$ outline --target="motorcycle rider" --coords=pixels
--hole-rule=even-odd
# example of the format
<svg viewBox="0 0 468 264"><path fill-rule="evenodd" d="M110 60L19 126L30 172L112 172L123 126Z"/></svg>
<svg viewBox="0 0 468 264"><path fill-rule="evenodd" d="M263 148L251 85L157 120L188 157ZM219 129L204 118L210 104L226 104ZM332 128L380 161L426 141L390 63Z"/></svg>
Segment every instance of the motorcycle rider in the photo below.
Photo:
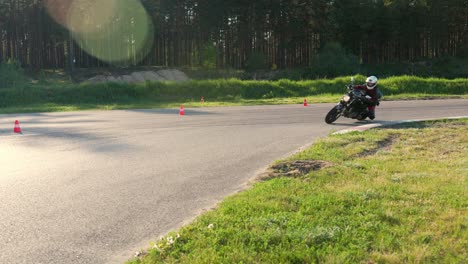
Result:
<svg viewBox="0 0 468 264"><path fill-rule="evenodd" d="M356 89L363 90L366 92L366 96L369 100L368 105L369 115L368 117L372 120L376 119L375 118L375 111L376 105L380 105L380 98L382 97L382 93L380 91L377 86L378 82L378 80L376 76L371 76L367 77L365 85L354 85L353 88Z"/></svg>

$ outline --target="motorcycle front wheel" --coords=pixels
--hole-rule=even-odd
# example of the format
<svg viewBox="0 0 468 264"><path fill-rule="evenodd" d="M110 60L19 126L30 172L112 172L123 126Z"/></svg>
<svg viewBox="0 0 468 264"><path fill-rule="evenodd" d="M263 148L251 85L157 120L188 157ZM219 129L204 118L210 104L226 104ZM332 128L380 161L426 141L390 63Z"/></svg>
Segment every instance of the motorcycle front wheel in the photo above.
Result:
<svg viewBox="0 0 468 264"><path fill-rule="evenodd" d="M341 114L340 113L337 108L338 107L333 107L328 113L325 118L325 122L328 124L330 124L337 120Z"/></svg>

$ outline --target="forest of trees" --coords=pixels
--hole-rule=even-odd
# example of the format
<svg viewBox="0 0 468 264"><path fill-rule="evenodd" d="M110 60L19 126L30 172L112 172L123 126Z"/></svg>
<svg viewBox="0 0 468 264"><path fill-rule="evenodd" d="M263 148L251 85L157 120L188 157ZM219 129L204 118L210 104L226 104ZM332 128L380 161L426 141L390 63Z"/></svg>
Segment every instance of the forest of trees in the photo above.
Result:
<svg viewBox="0 0 468 264"><path fill-rule="evenodd" d="M91 6L92 13L88 16L100 17L105 2L110 2L118 0L0 0L0 61L17 60L23 67L33 69L56 68L67 68L71 59L76 67L105 67L110 64L93 54L94 50L101 49L110 52L118 49L129 56L114 63L120 65L153 65L175 67L183 66L194 67L198 66L241 69L248 67L249 59L256 56L265 61L265 67L283 69L309 66L320 49L328 43L339 43L363 63L377 64L410 61L448 56L466 57L468 52L468 0L144 0L140 1L150 19L147 26L152 39L139 49L135 48L135 34L131 29L138 27L138 20L142 15L134 12L124 16L125 10L112 15L110 26L104 27L99 24L87 25L94 28L92 35L100 35L92 49L83 48L89 40L81 41L64 21L70 15L66 12L74 2ZM115 31L127 24L130 30ZM55 11L59 10L61 15L50 15ZM82 14L84 24L87 14ZM111 39L101 37L113 35Z"/></svg>

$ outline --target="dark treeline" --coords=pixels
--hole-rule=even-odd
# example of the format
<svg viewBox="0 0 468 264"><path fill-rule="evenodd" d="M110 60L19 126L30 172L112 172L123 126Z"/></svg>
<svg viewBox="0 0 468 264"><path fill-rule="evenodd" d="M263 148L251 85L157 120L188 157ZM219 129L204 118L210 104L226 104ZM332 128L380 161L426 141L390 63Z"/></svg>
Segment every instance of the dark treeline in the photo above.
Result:
<svg viewBox="0 0 468 264"><path fill-rule="evenodd" d="M122 41L127 41L130 60L126 64L173 66L201 66L223 68L247 68L250 58L258 56L270 67L283 69L309 66L320 49L328 43L337 42L359 58L362 63L378 64L410 61L448 56L460 57L466 56L467 48L468 1L464 0L141 0L153 23L154 40L151 46L145 46L143 51L139 52L134 49L128 35L122 34ZM34 69L51 68L66 68L72 53L77 67L103 67L108 65L85 52L72 38L68 29L51 18L45 6L45 0L0 0L0 62L12 59L20 62L22 66ZM103 48L112 49L112 44L102 42ZM79 2L98 2L98 0L82 0ZM106 29L100 29L102 34L106 35Z"/></svg>

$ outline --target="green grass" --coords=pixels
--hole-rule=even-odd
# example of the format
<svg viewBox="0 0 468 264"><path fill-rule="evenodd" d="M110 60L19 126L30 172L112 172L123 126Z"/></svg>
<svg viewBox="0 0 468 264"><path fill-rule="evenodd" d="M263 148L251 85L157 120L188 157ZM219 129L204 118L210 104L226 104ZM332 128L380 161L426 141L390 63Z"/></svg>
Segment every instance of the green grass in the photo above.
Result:
<svg viewBox="0 0 468 264"><path fill-rule="evenodd" d="M215 209L198 217L194 222L151 243L151 248L145 256L133 259L127 263L340 263L465 263L468 258L468 189L468 119L460 120L405 124L404 126L331 136L321 139L308 149L287 159L290 160L322 160L330 162L332 166L297 177L276 177L254 183L248 190L227 198Z"/></svg>
<svg viewBox="0 0 468 264"><path fill-rule="evenodd" d="M303 81L281 80L277 81L242 81L237 79L203 80L194 80L180 83L172 82L150 82L139 84L123 84L113 83L91 84L73 84L65 82L54 82L23 85L18 87L0 89L0 113L34 112L80 110L89 109L118 109L176 107L181 104L191 107L201 106L200 101L201 96L205 98L205 106L271 104L282 104L301 103L305 97L312 102L336 102L345 91L345 86L349 81L349 77L339 77L341 78ZM422 78L405 76L387 78L380 81L380 87L384 95L384 100L439 98L468 98L468 79L454 79ZM357 75L357 83L362 83L365 77Z"/></svg>

